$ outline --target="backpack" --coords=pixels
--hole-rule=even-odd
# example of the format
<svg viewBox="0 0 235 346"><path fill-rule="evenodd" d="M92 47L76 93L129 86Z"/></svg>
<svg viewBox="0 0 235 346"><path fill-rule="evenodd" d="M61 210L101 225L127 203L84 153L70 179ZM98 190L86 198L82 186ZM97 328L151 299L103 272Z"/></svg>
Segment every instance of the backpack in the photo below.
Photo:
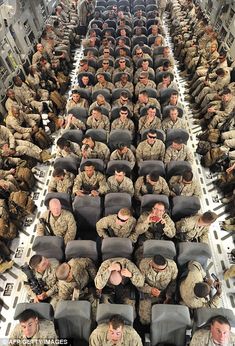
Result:
<svg viewBox="0 0 235 346"><path fill-rule="evenodd" d="M203 167L205 167L209 168L215 164L219 162L217 161L223 161L227 156L227 154L223 151L219 148L221 147L217 147L215 148L211 148L201 159L201 163Z"/></svg>
<svg viewBox="0 0 235 346"><path fill-rule="evenodd" d="M47 149L52 145L52 141L50 137L46 134L44 130L40 128L34 135L34 140L35 144L41 148L42 149Z"/></svg>
<svg viewBox="0 0 235 346"><path fill-rule="evenodd" d="M36 206L34 202L27 192L23 191L18 191L16 192L12 192L10 195L8 202L10 216L15 219L17 219L22 218L30 214L33 214L36 208Z"/></svg>
<svg viewBox="0 0 235 346"><path fill-rule="evenodd" d="M16 179L19 183L21 189L23 190L30 191L35 185L36 181L34 176L30 169L27 167L17 167L16 170L15 177Z"/></svg>
<svg viewBox="0 0 235 346"><path fill-rule="evenodd" d="M201 140L198 143L197 150L196 148L196 153L198 153L200 155L204 155L211 149L211 145L210 142Z"/></svg>

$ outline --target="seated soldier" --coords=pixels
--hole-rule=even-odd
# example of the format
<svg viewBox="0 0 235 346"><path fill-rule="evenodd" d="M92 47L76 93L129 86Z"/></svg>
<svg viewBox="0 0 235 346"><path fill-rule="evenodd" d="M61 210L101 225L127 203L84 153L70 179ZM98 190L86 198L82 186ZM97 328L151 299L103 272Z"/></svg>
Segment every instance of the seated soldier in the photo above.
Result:
<svg viewBox="0 0 235 346"><path fill-rule="evenodd" d="M142 245L143 241L150 239L166 239L173 238L176 232L174 223L171 219L166 212L166 208L164 202L156 202L151 211L149 212L143 212L140 216L137 223L136 229L137 235L141 235L140 244Z"/></svg>
<svg viewBox="0 0 235 346"><path fill-rule="evenodd" d="M128 161L131 165L132 170L133 169L135 165L135 157L131 149L127 147L128 146L123 143L118 143L117 145L117 149L112 152L110 157L110 161L113 160L124 160Z"/></svg>
<svg viewBox="0 0 235 346"><path fill-rule="evenodd" d="M139 82L136 84L135 89L135 96L138 97L139 93L145 89L147 88L151 88L156 89L156 85L155 82L149 79L149 75L148 72L141 72L139 78Z"/></svg>
<svg viewBox="0 0 235 346"><path fill-rule="evenodd" d="M26 344L30 341L33 345L38 346L43 343L48 342L52 344L58 342L53 322L48 320L40 319L37 313L33 310L27 309L20 314L18 318L20 323L16 325L10 334L9 339L9 345L18 346L22 346Z"/></svg>
<svg viewBox="0 0 235 346"><path fill-rule="evenodd" d="M103 59L102 63L102 67L98 68L97 72L96 73L96 74L103 73L108 73L111 79L114 69L112 65L110 65L110 63L109 59Z"/></svg>
<svg viewBox="0 0 235 346"><path fill-rule="evenodd" d="M110 91L111 93L114 88L114 87L113 83L110 82L105 79L106 78L104 74L102 73L98 73L96 77L98 82L95 85L92 89L92 92L102 89L106 89Z"/></svg>
<svg viewBox="0 0 235 346"><path fill-rule="evenodd" d="M69 113L69 110L72 109L80 108L80 107L88 109L89 105L87 100L83 98L82 99L78 89L73 89L72 92L71 98L72 99L68 100L66 107L67 113Z"/></svg>
<svg viewBox="0 0 235 346"><path fill-rule="evenodd" d="M196 331L193 335L192 339L190 343L190 346L196 346L200 345L207 346L213 345L228 346L233 346L235 343L235 337L234 333L231 332L231 327L230 323L227 318L221 315L217 315L209 319L205 326Z"/></svg>
<svg viewBox="0 0 235 346"><path fill-rule="evenodd" d="M192 166L194 160L193 155L193 154L189 148L184 144L181 138L175 138L172 143L166 150L164 161L165 164L169 163L171 161L185 161L189 162Z"/></svg>
<svg viewBox="0 0 235 346"><path fill-rule="evenodd" d="M103 195L107 193L108 188L104 174L95 170L95 167L92 162L88 161L84 164L84 171L80 172L76 177L74 181L73 192L74 195L81 196L87 195L95 197L101 195Z"/></svg>
<svg viewBox="0 0 235 346"><path fill-rule="evenodd" d="M171 108L169 112L169 116L162 121L162 128L165 132L169 129L184 129L186 128L186 124L185 120L179 117L179 113L178 109L173 107L174 108Z"/></svg>
<svg viewBox="0 0 235 346"><path fill-rule="evenodd" d="M121 57L117 59L118 65L117 69L116 67L113 73L113 79L117 73L126 73L130 75L132 78L133 72L132 68L128 67L127 64L127 60L123 57Z"/></svg>
<svg viewBox="0 0 235 346"><path fill-rule="evenodd" d="M117 108L125 107L128 108L129 112L131 112L130 116L132 116L133 109L133 105L132 101L130 101L128 97L128 94L125 90L120 93L120 97L113 102L112 105L112 109Z"/></svg>
<svg viewBox="0 0 235 346"><path fill-rule="evenodd" d="M149 105L154 106L159 109L161 109L161 107L158 101L154 98L150 98L148 95L147 91L143 90L138 95L138 99L134 107L134 116L137 118L141 117L140 116L140 112L143 107L148 107Z"/></svg>
<svg viewBox="0 0 235 346"><path fill-rule="evenodd" d="M139 143L136 150L136 156L137 162L138 164L143 161L148 160L163 160L165 153L165 146L163 142L161 140L157 139L157 134L155 130L151 129L150 129L147 134L147 139Z"/></svg>
<svg viewBox="0 0 235 346"><path fill-rule="evenodd" d="M89 114L90 114L92 110L96 107L100 107L101 109L104 108L108 110L109 112L111 109L111 108L110 104L106 101L104 96L102 94L98 94L96 98L96 101L93 102L89 108Z"/></svg>
<svg viewBox="0 0 235 346"><path fill-rule="evenodd" d="M49 259L40 255L36 254L31 257L29 261L29 267L32 269L33 273L41 288L41 294L35 292L33 287L32 287L26 282L29 289L28 291L32 299L34 299L34 303L42 302L50 298L50 304L55 308L58 301L58 282L56 276L56 269L59 263L56 259Z"/></svg>
<svg viewBox="0 0 235 346"><path fill-rule="evenodd" d="M199 214L181 219L180 221L176 222L176 236L179 240L184 241L199 241L205 243L209 243L208 236L209 229L212 223L216 220L218 216L214 212L208 211L201 214Z"/></svg>
<svg viewBox="0 0 235 346"><path fill-rule="evenodd" d="M141 133L145 130L148 129L152 129L156 130L157 129L161 129L161 121L159 117L157 115L157 111L155 107L150 105L147 110L147 111L146 115L142 116L139 118L138 127L138 132Z"/></svg>
<svg viewBox="0 0 235 346"><path fill-rule="evenodd" d="M148 194L163 194L169 196L170 193L169 188L164 178L160 176L157 172L153 171L148 174L144 176L141 176L136 180L135 185L135 198L140 201L142 196Z"/></svg>
<svg viewBox="0 0 235 346"><path fill-rule="evenodd" d="M135 307L135 298L132 291L132 285L138 288L143 286L144 282L144 278L143 276L135 264L128 259L119 257L105 260L101 265L94 280L96 288L100 291L102 299L104 303L129 304Z"/></svg>
<svg viewBox="0 0 235 346"><path fill-rule="evenodd" d="M142 342L141 339L133 327L125 325L122 317L118 315L114 315L109 319L109 323L105 323L99 324L95 330L91 334L89 340L89 346L100 346L111 345L109 346L121 344L124 346L142 346Z"/></svg>
<svg viewBox="0 0 235 346"><path fill-rule="evenodd" d="M154 76L155 76L155 71L154 73L153 67L152 69L149 65L149 61L147 59L143 59L141 63L141 67L138 68L134 75L134 82L136 85L139 79L139 75L140 77L141 72L145 72L145 71Z"/></svg>
<svg viewBox="0 0 235 346"><path fill-rule="evenodd" d="M63 157L67 157L76 159L80 159L81 157L81 152L79 144L76 143L68 140L62 137L60 137L57 141L57 143L56 143L59 148L57 151L56 155L58 158Z"/></svg>
<svg viewBox="0 0 235 346"><path fill-rule="evenodd" d="M120 167L121 168L116 169L114 175L109 177L107 181L108 187L108 192L122 192L130 194L132 197L134 194L134 189L132 180L130 178L126 177L125 169Z"/></svg>
<svg viewBox="0 0 235 346"><path fill-rule="evenodd" d="M52 174L52 178L49 183L48 188L48 192L58 192L67 193L71 194L74 180L75 177L73 173L67 171L61 168L55 168Z"/></svg>
<svg viewBox="0 0 235 346"><path fill-rule="evenodd" d="M111 130L121 129L130 131L132 134L133 136L134 134L135 127L132 120L128 118L128 108L124 106L122 106L119 111L119 117L114 120L113 121L111 124Z"/></svg>
<svg viewBox="0 0 235 346"><path fill-rule="evenodd" d="M221 300L221 292L222 294L221 285L221 281L214 281L206 277L206 274L203 269L200 263L195 261L190 261L188 264L188 273L186 277L181 281L180 286L181 303L187 306L191 309L201 308L203 307L218 308L220 304ZM210 295L212 287L216 288L216 292L213 296Z"/></svg>
<svg viewBox="0 0 235 346"><path fill-rule="evenodd" d="M134 90L134 87L132 82L130 81L128 81L128 73L123 72L121 76L119 81L115 82L115 88L127 89L128 90L133 94ZM133 105L132 103L132 107L133 109Z"/></svg>
<svg viewBox="0 0 235 346"><path fill-rule="evenodd" d="M195 179L191 170L186 170L186 171L181 174L183 175L176 176L172 176L169 182L170 194L170 196L174 197L177 196L196 196L200 198L201 196L201 190L200 186L199 181Z"/></svg>
<svg viewBox="0 0 235 346"><path fill-rule="evenodd" d="M162 91L163 91L167 89L176 89L177 91L177 86L172 80L171 82L171 77L169 73L164 73L162 77L162 82L159 83L157 87L157 92L158 96L160 96Z"/></svg>
<svg viewBox="0 0 235 346"><path fill-rule="evenodd" d="M64 119L60 119L62 125L60 126L62 127L64 131L71 129L78 129L84 131L86 130L86 126L84 122L83 121L79 119L71 113L72 114L68 114Z"/></svg>
<svg viewBox="0 0 235 346"><path fill-rule="evenodd" d="M102 109L99 107L94 107L91 112L91 114L87 119L87 128L98 129L103 129L108 133L110 130L110 124L109 119L106 115L102 114Z"/></svg>
<svg viewBox="0 0 235 346"><path fill-rule="evenodd" d="M96 229L99 236L103 239L109 237L129 238L134 244L137 240L137 235L135 231L136 221L136 220L132 215L130 209L126 208L121 208L118 212L117 214L109 215L100 219L96 224Z"/></svg>
<svg viewBox="0 0 235 346"><path fill-rule="evenodd" d="M151 311L152 305L156 304L163 304L172 303L174 300L174 296L176 288L176 281L178 273L178 269L176 263L172 260L165 258L160 255L156 255L151 258L145 258L140 261L139 268L145 279L144 287L137 289L141 292L140 294L139 313L141 324L150 324L151 318Z"/></svg>
<svg viewBox="0 0 235 346"><path fill-rule="evenodd" d="M56 272L56 276L59 281L58 283L59 293L58 291L59 299L64 300L89 300L89 295L87 290L87 286L92 284L96 275L97 271L94 262L89 258L74 258L65 263L63 263L58 266Z"/></svg>
<svg viewBox="0 0 235 346"><path fill-rule="evenodd" d="M51 235L59 236L63 238L66 245L70 240L74 240L76 236L77 229L76 222L73 215L70 211L63 209L59 200L54 198L49 201L49 210L45 211L40 218L40 222L37 226L37 230L36 231L38 236Z"/></svg>
<svg viewBox="0 0 235 346"><path fill-rule="evenodd" d="M110 151L106 144L102 143L103 142L95 141L90 134L86 134L83 139L82 144L83 144L82 149L82 156L84 159L88 159L97 158L102 160L105 162L109 161Z"/></svg>

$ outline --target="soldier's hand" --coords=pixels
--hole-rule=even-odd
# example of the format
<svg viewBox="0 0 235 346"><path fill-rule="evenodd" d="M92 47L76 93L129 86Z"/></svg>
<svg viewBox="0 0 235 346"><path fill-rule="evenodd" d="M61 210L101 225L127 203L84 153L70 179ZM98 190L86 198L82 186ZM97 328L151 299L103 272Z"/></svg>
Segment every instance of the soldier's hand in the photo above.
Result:
<svg viewBox="0 0 235 346"><path fill-rule="evenodd" d="M151 291L151 295L156 296L154 297L158 297L160 295L161 291L156 288L152 288Z"/></svg>
<svg viewBox="0 0 235 346"><path fill-rule="evenodd" d="M212 286L214 282L213 279L209 278L205 277L207 278L204 278L204 281L210 286Z"/></svg>
<svg viewBox="0 0 235 346"><path fill-rule="evenodd" d="M235 162L233 165L226 170L226 173L231 173L235 168Z"/></svg>
<svg viewBox="0 0 235 346"><path fill-rule="evenodd" d="M77 196L83 196L84 195L83 190L79 190L75 192Z"/></svg>
<svg viewBox="0 0 235 346"><path fill-rule="evenodd" d="M40 301L44 300L48 297L47 296L46 292L42 292L39 296L38 294L37 296L39 300Z"/></svg>
<svg viewBox="0 0 235 346"><path fill-rule="evenodd" d="M132 273L127 269L126 268L121 270L121 275L125 277L131 278L132 277Z"/></svg>
<svg viewBox="0 0 235 346"><path fill-rule="evenodd" d="M214 284L214 286L217 292L216 293L219 297L222 293L222 283L220 281L216 281Z"/></svg>
<svg viewBox="0 0 235 346"><path fill-rule="evenodd" d="M34 303L39 303L40 302L37 296L34 298Z"/></svg>
<svg viewBox="0 0 235 346"><path fill-rule="evenodd" d="M91 194L91 196L95 197L99 195L99 192L95 190L92 190L90 194Z"/></svg>
<svg viewBox="0 0 235 346"><path fill-rule="evenodd" d="M9 170L9 174L10 174L14 175L16 171L14 168L12 168Z"/></svg>
<svg viewBox="0 0 235 346"><path fill-rule="evenodd" d="M207 111L210 113L214 113L216 111L214 107L209 107Z"/></svg>
<svg viewBox="0 0 235 346"><path fill-rule="evenodd" d="M109 267L109 270L110 272L115 271L120 271L121 269L121 267L119 263L117 263L113 262Z"/></svg>

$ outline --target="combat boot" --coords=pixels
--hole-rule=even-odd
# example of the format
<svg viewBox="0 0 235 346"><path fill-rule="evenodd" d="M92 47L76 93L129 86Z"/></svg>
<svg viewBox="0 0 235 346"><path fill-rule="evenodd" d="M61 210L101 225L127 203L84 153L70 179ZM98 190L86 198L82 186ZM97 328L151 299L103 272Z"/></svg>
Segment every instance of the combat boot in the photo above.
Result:
<svg viewBox="0 0 235 346"><path fill-rule="evenodd" d="M10 261L7 262L7 261L0 263L0 273L3 273L9 269L12 268L12 267L14 263L12 260Z"/></svg>
<svg viewBox="0 0 235 346"><path fill-rule="evenodd" d="M226 225L222 225L222 229L226 231L232 232L235 231L235 225L230 225L224 224Z"/></svg>

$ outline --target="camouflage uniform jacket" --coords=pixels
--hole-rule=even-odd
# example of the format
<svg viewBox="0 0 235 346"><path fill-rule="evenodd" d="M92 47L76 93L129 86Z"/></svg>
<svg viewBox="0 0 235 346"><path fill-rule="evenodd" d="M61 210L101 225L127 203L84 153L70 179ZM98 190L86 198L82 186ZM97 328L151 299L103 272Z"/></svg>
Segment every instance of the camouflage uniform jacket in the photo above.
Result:
<svg viewBox="0 0 235 346"><path fill-rule="evenodd" d="M118 258L114 258L106 260L102 263L95 278L95 285L97 289L103 289L108 283L109 278L111 273L109 270L110 265L115 262L120 264L122 268L128 269L132 274L132 276L130 280L133 285L137 287L142 287L144 284L144 278L137 266L128 259L119 257ZM125 282L127 278L124 278Z"/></svg>
<svg viewBox="0 0 235 346"><path fill-rule="evenodd" d="M182 300L183 304L187 306L192 309L194 309L204 307L217 308L219 307L221 298L216 294L211 298L209 299L196 297L194 293L194 288L197 283L202 282L206 274L203 269L200 263L199 263L195 261L190 261L188 265L189 272L188 273L187 277L181 282L180 287L180 293Z"/></svg>
<svg viewBox="0 0 235 346"><path fill-rule="evenodd" d="M136 197L139 201L143 195L148 194L163 194L169 196L170 192L169 188L164 178L160 176L159 177L158 181L148 187L146 180L146 177L142 176L138 178L135 183L135 199ZM152 192L150 191L149 187L151 188Z"/></svg>
<svg viewBox="0 0 235 346"><path fill-rule="evenodd" d="M140 163L141 161L150 160L163 160L165 153L165 146L163 142L161 140L157 139L153 145L148 144L147 140L145 140L140 143L139 144L136 150L136 154L137 162Z"/></svg>
<svg viewBox="0 0 235 346"><path fill-rule="evenodd" d="M81 158L81 150L79 144L78 144L74 142L70 142L70 147L71 151L69 152L68 152L63 149L58 148L56 155L56 157L69 157L74 158L76 159Z"/></svg>
<svg viewBox="0 0 235 346"><path fill-rule="evenodd" d="M72 99L67 102L66 109L68 114L69 114L69 110L76 108L84 108L88 109L89 105L88 106L88 101L86 99L82 98L77 102L73 101Z"/></svg>
<svg viewBox="0 0 235 346"><path fill-rule="evenodd" d="M96 229L99 236L103 238L111 237L111 236L108 232L109 227L113 232L115 236L121 238L129 238L132 242L136 242L137 238L137 235L135 231L136 221L135 217L130 216L127 222L121 224L117 224L117 214L113 214L115 215L109 215L100 219L96 224Z"/></svg>
<svg viewBox="0 0 235 346"><path fill-rule="evenodd" d="M107 81L106 80L104 84L102 84L99 82L96 84L95 85L92 89L92 92L97 91L102 89L106 89L110 91L111 93L112 91L114 88L114 87L113 83Z"/></svg>
<svg viewBox="0 0 235 346"><path fill-rule="evenodd" d="M90 114L92 110L96 107L100 107L105 108L109 111L111 111L111 107L109 103L106 101L105 102L103 105L99 105L97 101L94 101L89 108L89 114Z"/></svg>
<svg viewBox="0 0 235 346"><path fill-rule="evenodd" d="M146 129L161 129L161 121L156 115L153 119L149 120L147 115L140 117L138 127L139 130L137 131L141 132Z"/></svg>
<svg viewBox="0 0 235 346"><path fill-rule="evenodd" d="M140 103L140 101L137 101L134 107L134 114L138 119L140 116L140 112L142 108L147 107L150 105L152 105L159 109L161 109L161 107L157 99L153 98L148 98L148 102L146 103Z"/></svg>
<svg viewBox="0 0 235 346"><path fill-rule="evenodd" d="M167 259L167 265L166 269L163 270L158 272L153 269L151 265L151 260L152 262L153 258L146 258L142 259L139 265L140 270L143 275L144 275L145 279L145 283L143 287L139 289L141 292L151 294L151 290L152 288L156 288L160 290L163 290L168 289L173 291L169 292L170 293L174 293L175 287L175 281L177 277L178 273L178 269L175 262L173 260Z"/></svg>
<svg viewBox="0 0 235 346"><path fill-rule="evenodd" d="M65 176L64 176L63 180L56 180L56 178L52 177L48 187L48 192L58 192L67 193L71 193L72 188L74 180L75 177L73 173L67 172L65 172Z"/></svg>
<svg viewBox="0 0 235 346"><path fill-rule="evenodd" d="M70 283L65 281L59 280L59 298L65 300L71 300L73 294L74 288L78 289L81 292L88 284L88 283L93 281L96 275L97 271L95 266L93 262L90 258L73 258L75 259L71 259L68 263L69 264L72 271L73 279Z"/></svg>
<svg viewBox="0 0 235 346"><path fill-rule="evenodd" d="M184 184L182 180L183 180L182 176L172 176L169 182L169 187L171 191L171 195L173 196L177 195L174 192L174 186L176 186L180 195L185 196L196 196L200 198L201 196L201 190L199 182L194 178L190 184Z"/></svg>
<svg viewBox="0 0 235 346"><path fill-rule="evenodd" d="M125 160L131 163L132 167L131 167L133 170L135 163L135 157L132 151L128 148L127 152L122 155L121 156L117 149L112 152L110 157L110 161L113 160Z"/></svg>
<svg viewBox="0 0 235 346"><path fill-rule="evenodd" d="M102 114L101 113L101 118L98 120L96 120L93 116L89 116L86 123L88 128L97 129L103 129L109 132L110 128L110 123L108 117Z"/></svg>
<svg viewBox="0 0 235 346"><path fill-rule="evenodd" d="M139 93L147 88L151 88L156 89L156 83L154 81L150 80L149 79L146 85L144 83L140 82L137 83L135 87L135 94L137 97Z"/></svg>
<svg viewBox="0 0 235 346"><path fill-rule="evenodd" d="M49 215L49 211L45 211L41 216L45 221L49 223L53 232L55 236L60 236L64 238L64 241L66 245L68 241L75 239L77 228L75 220L73 215L70 211L62 209L61 212L60 216L56 217L53 216L51 212ZM45 226L40 223L37 226L37 235L41 236L45 234Z"/></svg>
<svg viewBox="0 0 235 346"><path fill-rule="evenodd" d="M111 125L111 130L121 129L125 130L129 130L133 134L135 129L133 121L131 119L127 118L123 121L119 118L118 118L114 120Z"/></svg>
<svg viewBox="0 0 235 346"><path fill-rule="evenodd" d="M132 83L128 81L123 85L124 84L120 81L117 81L115 84L115 88L127 89L132 93L134 92L134 88L133 83Z"/></svg>
<svg viewBox="0 0 235 346"><path fill-rule="evenodd" d="M10 130L6 127L2 125L0 125L0 149L4 144L8 144L9 148L11 149L15 149L15 139Z"/></svg>
<svg viewBox="0 0 235 346"><path fill-rule="evenodd" d="M185 120L181 118L176 118L178 119L174 122L172 121L170 117L168 117L162 121L162 128L165 132L169 129L184 129L186 128L186 124Z"/></svg>
<svg viewBox="0 0 235 346"><path fill-rule="evenodd" d="M171 161L186 161L192 164L194 160L193 155L189 148L184 144L183 144L181 149L179 150L173 149L172 146L169 146L166 150L164 161L165 163L169 163Z"/></svg>
<svg viewBox="0 0 235 346"><path fill-rule="evenodd" d="M214 343L210 330L204 329L199 329L201 330L197 330L193 335L192 339L190 343L190 346L199 346L197 345L206 346L212 346L219 345L218 343L216 344ZM226 346L234 346L235 344L235 334L231 333L228 342L225 344L222 345Z"/></svg>
<svg viewBox="0 0 235 346"><path fill-rule="evenodd" d="M123 181L120 183L118 183L114 176L110 176L107 181L108 187L108 192L125 192L131 195L132 197L134 194L134 190L133 183L131 179L127 177L124 177Z"/></svg>
<svg viewBox="0 0 235 346"><path fill-rule="evenodd" d="M84 170L83 172L79 173L75 179L74 182L73 190L73 194L76 194L76 191L86 189L84 189L84 185L88 185L93 188L91 189L99 192L99 194L103 194L107 193L107 189L108 189L105 177L102 173L98 172L94 172L94 174L89 178L85 172Z"/></svg>
<svg viewBox="0 0 235 346"><path fill-rule="evenodd" d="M36 121L32 119L31 119L29 114L21 113L17 118L13 116L9 115L6 118L6 125L9 130L13 133L17 132L22 134L27 133L31 133L32 131L32 126L33 128L36 124ZM23 123L27 124L26 126L22 126Z"/></svg>
<svg viewBox="0 0 235 346"><path fill-rule="evenodd" d="M13 88L13 89L15 93L16 100L19 100L22 104L27 105L32 101L34 100L36 93L31 89L29 87L26 83L23 82L21 87L15 85Z"/></svg>
<svg viewBox="0 0 235 346"><path fill-rule="evenodd" d="M106 144L105 144L101 142L95 141L95 146L92 148L88 148L86 151L88 160L90 158L96 158L100 159L104 161L109 161L110 151Z"/></svg>
<svg viewBox="0 0 235 346"><path fill-rule="evenodd" d="M148 229L155 224L153 222L149 223L147 219L151 212L145 212L141 214L137 222L136 231L139 235L144 233L144 238L145 236L146 240L150 239L154 239L154 234ZM174 223L168 215L168 214L165 213L162 218L165 222L163 229L164 234L169 238L173 238L175 235L176 231Z"/></svg>
<svg viewBox="0 0 235 346"><path fill-rule="evenodd" d="M42 344L42 340L44 339L53 341L57 340L57 336L55 330L54 325L52 321L44 320L39 320L38 325L38 329L36 333L30 340L26 338L23 334L20 324L17 324L11 333L9 339L9 346L26 346L24 345L41 346Z"/></svg>
<svg viewBox="0 0 235 346"><path fill-rule="evenodd" d="M90 346L113 346L112 342L108 340L108 324L100 324L92 333L90 336L89 343ZM123 328L123 335L121 340L116 343L115 342L115 346L143 346L140 336L137 333L133 327L125 325Z"/></svg>
<svg viewBox="0 0 235 346"><path fill-rule="evenodd" d="M185 239L187 241L191 241L195 239L199 239L201 241L199 242L207 243L209 242L208 237L209 227L211 226L200 226L198 225L198 221L200 217L200 215L195 215L193 216L184 218L177 222L176 225L177 233L184 233Z"/></svg>
<svg viewBox="0 0 235 346"><path fill-rule="evenodd" d="M133 111L133 103L130 101L129 100L123 104L121 103L120 99L115 100L112 104L112 109L116 108L127 107L132 114Z"/></svg>

